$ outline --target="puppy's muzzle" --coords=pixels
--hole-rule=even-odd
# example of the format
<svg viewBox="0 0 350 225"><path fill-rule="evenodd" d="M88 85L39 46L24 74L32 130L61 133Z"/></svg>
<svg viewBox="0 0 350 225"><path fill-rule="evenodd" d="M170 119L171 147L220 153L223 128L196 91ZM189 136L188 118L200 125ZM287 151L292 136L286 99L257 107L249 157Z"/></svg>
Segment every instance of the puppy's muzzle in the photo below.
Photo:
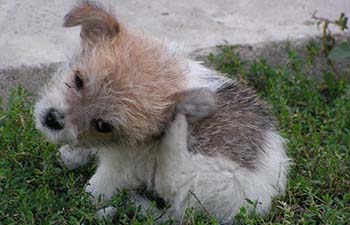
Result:
<svg viewBox="0 0 350 225"><path fill-rule="evenodd" d="M42 125L52 130L57 130L55 131L62 130L64 127L64 114L60 112L57 109L51 108L42 116L41 121Z"/></svg>

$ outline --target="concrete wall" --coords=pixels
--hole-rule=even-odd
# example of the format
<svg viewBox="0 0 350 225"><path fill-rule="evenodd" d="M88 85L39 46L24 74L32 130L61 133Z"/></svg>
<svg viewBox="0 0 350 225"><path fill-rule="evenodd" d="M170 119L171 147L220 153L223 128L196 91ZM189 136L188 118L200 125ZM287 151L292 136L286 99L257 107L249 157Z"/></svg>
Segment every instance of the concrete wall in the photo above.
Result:
<svg viewBox="0 0 350 225"><path fill-rule="evenodd" d="M286 41L306 40L321 34L311 16L314 11L318 11L318 15L333 19L337 19L341 11L350 15L350 0L214 0L160 0L154 1L132 0L109 0L107 4L115 6L115 12L119 19L134 28L140 28L153 35L183 43L188 51L198 54L203 52L198 50L212 47L218 44L224 43L255 46L263 44L280 43ZM0 0L0 96L7 98L9 90L20 83L35 92L49 74L54 71L58 64L68 57L79 41L79 28L65 28L61 26L64 15L73 4L71 0L33 0L29 1L17 0Z"/></svg>

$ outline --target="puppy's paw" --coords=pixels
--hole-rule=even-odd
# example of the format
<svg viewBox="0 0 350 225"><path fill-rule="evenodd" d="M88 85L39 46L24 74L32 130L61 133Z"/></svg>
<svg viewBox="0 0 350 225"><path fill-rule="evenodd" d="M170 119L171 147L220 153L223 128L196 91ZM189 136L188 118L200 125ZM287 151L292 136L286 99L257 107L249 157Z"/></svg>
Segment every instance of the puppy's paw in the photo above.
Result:
<svg viewBox="0 0 350 225"><path fill-rule="evenodd" d="M92 203L97 204L101 202L107 201L111 199L117 192L117 190L112 177L106 176L106 174L98 170L97 171L93 176L92 176L87 185L85 189L86 192L90 194Z"/></svg>
<svg viewBox="0 0 350 225"><path fill-rule="evenodd" d="M178 95L181 100L177 105L177 111L185 115L189 121L196 121L207 117L214 113L217 108L216 103L216 98L215 93L205 88L197 88L199 89L194 89L183 92Z"/></svg>
<svg viewBox="0 0 350 225"><path fill-rule="evenodd" d="M99 219L109 219L114 217L116 213L117 209L117 208L110 206L109 207L103 208L97 211L96 213L96 217Z"/></svg>
<svg viewBox="0 0 350 225"><path fill-rule="evenodd" d="M105 197L103 193L103 190L100 190L99 185L99 184L92 179L95 177L92 177L85 188L85 192L89 193L90 197L90 199L92 203L97 205L99 202L100 201L104 201L105 199Z"/></svg>
<svg viewBox="0 0 350 225"><path fill-rule="evenodd" d="M59 163L63 166L64 166L70 170L72 170L76 169L81 166L85 164L89 161L89 155L90 153L81 149L73 149L68 145L63 145L59 150Z"/></svg>

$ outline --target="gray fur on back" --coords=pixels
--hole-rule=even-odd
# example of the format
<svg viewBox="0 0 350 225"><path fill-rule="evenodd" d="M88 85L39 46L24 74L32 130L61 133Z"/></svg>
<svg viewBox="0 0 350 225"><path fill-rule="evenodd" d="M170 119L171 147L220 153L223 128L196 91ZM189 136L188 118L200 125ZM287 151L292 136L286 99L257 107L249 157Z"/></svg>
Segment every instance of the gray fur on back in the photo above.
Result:
<svg viewBox="0 0 350 225"><path fill-rule="evenodd" d="M263 151L265 136L266 131L274 129L274 122L270 114L269 106L257 96L253 90L238 83L234 82L218 90L216 94L216 103L217 107L214 113L202 120L190 122L189 130L190 129L188 142L190 151L194 153L199 153L211 157L221 155L236 162L242 166L250 169L254 169L260 153Z"/></svg>

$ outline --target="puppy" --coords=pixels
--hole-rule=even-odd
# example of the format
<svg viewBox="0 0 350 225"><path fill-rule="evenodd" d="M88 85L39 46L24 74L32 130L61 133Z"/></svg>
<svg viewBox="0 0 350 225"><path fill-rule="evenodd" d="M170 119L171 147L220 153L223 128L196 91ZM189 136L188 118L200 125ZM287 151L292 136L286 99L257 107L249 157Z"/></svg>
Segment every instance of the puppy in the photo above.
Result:
<svg viewBox="0 0 350 225"><path fill-rule="evenodd" d="M35 109L36 125L52 142L63 145L60 150L62 162L69 168L73 169L88 162L92 152L98 156L98 168L86 186L86 191L91 193L93 203L99 198L107 200L117 193L117 190L126 189L132 192L141 186L145 186L170 203L169 216L179 222L183 219L186 207L208 212L222 223L231 223L241 207L254 208L247 199L257 202L255 210L260 213L268 213L273 198L285 190L289 159L285 153L284 141L276 129L275 121L270 115L268 105L258 97L252 90L218 74L183 56L167 44L125 27L113 14L95 3L84 1L72 9L64 18L64 27L81 26L81 47L66 65L61 68L43 90ZM135 199L146 204L148 200L135 194ZM104 214L112 214L116 210L112 208Z"/></svg>

